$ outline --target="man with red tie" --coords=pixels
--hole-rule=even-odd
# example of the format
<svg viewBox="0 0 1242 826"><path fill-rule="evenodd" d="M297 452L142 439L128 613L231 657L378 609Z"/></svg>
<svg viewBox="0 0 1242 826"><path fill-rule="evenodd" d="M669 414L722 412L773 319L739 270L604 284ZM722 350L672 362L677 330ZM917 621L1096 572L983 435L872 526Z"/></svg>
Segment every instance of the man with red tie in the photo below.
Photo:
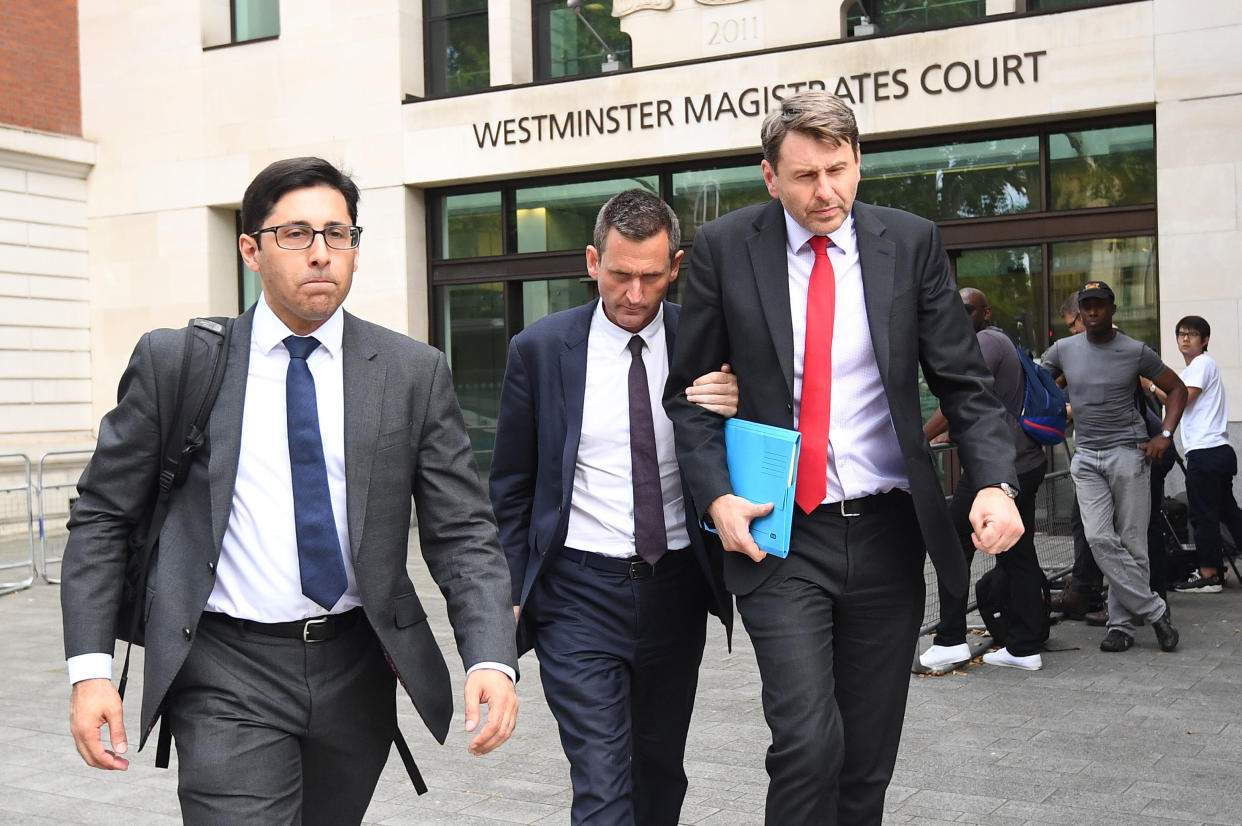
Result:
<svg viewBox="0 0 1242 826"><path fill-rule="evenodd" d="M919 367L947 417L964 466L980 488L970 514L976 546L989 554L1005 551L1020 537L1013 444L955 285L936 225L906 212L854 202L861 174L858 129L851 109L830 93L810 90L786 99L765 120L762 132L764 181L775 200L728 214L700 228L695 236L679 336L666 386L665 405L675 426L677 451L692 497L719 531L725 551L725 577L754 646L763 684L763 705L773 739L766 761L770 781L765 818L769 824L879 824L900 738L912 656L923 609L925 550L949 590L960 593L968 585L965 565L923 433L918 387ZM790 555L785 560L761 553L748 533L749 521L770 509L734 496L729 480L722 421L686 400L683 389L707 368L728 361L739 378L738 417L801 430L802 439Z"/></svg>

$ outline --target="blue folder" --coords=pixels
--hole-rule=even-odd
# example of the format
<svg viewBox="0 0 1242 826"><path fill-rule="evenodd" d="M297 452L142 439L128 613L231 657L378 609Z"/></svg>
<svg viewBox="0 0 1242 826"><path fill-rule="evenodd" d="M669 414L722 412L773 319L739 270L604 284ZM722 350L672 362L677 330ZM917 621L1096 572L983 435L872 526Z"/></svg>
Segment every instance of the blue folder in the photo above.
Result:
<svg viewBox="0 0 1242 826"><path fill-rule="evenodd" d="M801 434L795 431L730 417L725 424L725 438L731 485L735 494L757 504L774 503L772 512L751 522L750 528L752 536L761 550L783 558L789 554L792 521L795 505L794 494Z"/></svg>

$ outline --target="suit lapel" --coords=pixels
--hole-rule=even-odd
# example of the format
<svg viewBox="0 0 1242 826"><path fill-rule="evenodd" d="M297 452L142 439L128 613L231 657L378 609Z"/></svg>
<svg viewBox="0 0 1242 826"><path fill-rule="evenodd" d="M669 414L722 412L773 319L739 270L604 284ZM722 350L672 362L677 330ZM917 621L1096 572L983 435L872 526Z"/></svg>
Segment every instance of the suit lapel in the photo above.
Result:
<svg viewBox="0 0 1242 826"><path fill-rule="evenodd" d="M886 228L866 204L855 202L853 210L869 329L877 365L884 383L888 387L891 341L891 315L895 286L896 244L885 236Z"/></svg>
<svg viewBox="0 0 1242 826"><path fill-rule="evenodd" d="M787 244L783 208L779 200L775 199L762 211L754 226L755 232L747 240L751 264L763 313L791 396L793 392L793 333L789 299Z"/></svg>
<svg viewBox="0 0 1242 826"><path fill-rule="evenodd" d="M563 337L560 355L560 369L565 417L565 438L562 460L561 477L563 481L562 500L566 502L572 490L577 453L581 435L587 362L587 342L591 323L598 301L598 298L576 311Z"/></svg>
<svg viewBox="0 0 1242 826"><path fill-rule="evenodd" d="M211 446L208 463L213 550L221 547L231 511L231 503L239 460L242 419L247 381L254 307L236 319L231 333L224 376L220 392L209 419L208 434Z"/></svg>
<svg viewBox="0 0 1242 826"><path fill-rule="evenodd" d="M344 432L347 516L352 558L358 560L370 479L380 421L380 414L387 369L377 358L378 351L358 320L345 312L342 343L345 434Z"/></svg>

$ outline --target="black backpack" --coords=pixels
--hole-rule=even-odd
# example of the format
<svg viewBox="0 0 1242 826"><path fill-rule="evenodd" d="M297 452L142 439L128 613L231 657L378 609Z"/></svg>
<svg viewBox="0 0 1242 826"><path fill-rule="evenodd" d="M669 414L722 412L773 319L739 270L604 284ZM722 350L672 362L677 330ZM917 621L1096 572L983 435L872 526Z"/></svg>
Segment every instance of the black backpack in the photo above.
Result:
<svg viewBox="0 0 1242 826"><path fill-rule="evenodd" d="M1009 623L1012 612L1009 596L1009 584L1007 572L998 567L994 567L982 575L975 585L975 592L978 610L989 633L992 637L994 645L1005 646L1008 638ZM1045 643L1050 636L1051 620L1049 610L1051 594L1049 585L1046 578L1041 578L1044 608L1041 614L1040 643Z"/></svg>

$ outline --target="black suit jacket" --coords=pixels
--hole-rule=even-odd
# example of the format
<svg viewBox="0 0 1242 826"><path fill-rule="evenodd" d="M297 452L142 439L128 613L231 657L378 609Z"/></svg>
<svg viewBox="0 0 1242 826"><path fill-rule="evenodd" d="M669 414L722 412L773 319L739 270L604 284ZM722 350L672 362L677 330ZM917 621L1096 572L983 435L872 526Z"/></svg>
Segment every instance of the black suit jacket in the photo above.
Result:
<svg viewBox="0 0 1242 826"><path fill-rule="evenodd" d="M954 593L964 593L968 575L922 427L918 383L919 366L949 420L963 465L980 487L1007 481L1016 486L1013 445L1004 424L1003 409L992 393L992 382L960 299L936 225L907 212L855 202L853 209L869 328L922 535L942 582ZM789 300L786 228L782 203L776 199L727 214L699 229L694 240L679 337L663 402L676 427L678 453L695 502L704 509L719 496L731 493L721 421L685 399L684 389L695 376L728 361L739 379L739 418L793 428L793 335ZM749 593L783 562L771 555L757 564L740 554L728 553L725 560L726 583L734 593Z"/></svg>
<svg viewBox="0 0 1242 826"><path fill-rule="evenodd" d="M511 340L501 401L490 481L491 496L511 574L512 605L524 606L541 574L563 549L567 531L582 421L587 365L587 339L598 300L542 318ZM691 546L710 589L712 609L721 619L730 635L732 627L732 602L723 585L720 541L700 530L683 471L682 478ZM679 307L664 302L664 324L670 354L678 332ZM518 630L519 654L533 646L527 612L521 612Z"/></svg>
<svg viewBox="0 0 1242 826"><path fill-rule="evenodd" d="M434 348L346 313L342 335L347 513L352 560L363 608L393 667L427 726L442 743L447 735L453 708L448 670L406 568L412 504L417 512L422 554L444 594L465 667L488 660L516 667L507 571L443 354ZM102 420L96 450L80 481L62 568L62 602L66 655L112 651L128 534L157 490L161 417L171 417L184 338L183 332L164 329L143 335L120 382L117 406ZM251 340L253 308L235 322L224 380L208 424L207 442L191 467L185 485L175 491L161 535L158 560L148 586L141 747L192 644L198 622L214 584L214 572L228 522L240 452L241 426Z"/></svg>

